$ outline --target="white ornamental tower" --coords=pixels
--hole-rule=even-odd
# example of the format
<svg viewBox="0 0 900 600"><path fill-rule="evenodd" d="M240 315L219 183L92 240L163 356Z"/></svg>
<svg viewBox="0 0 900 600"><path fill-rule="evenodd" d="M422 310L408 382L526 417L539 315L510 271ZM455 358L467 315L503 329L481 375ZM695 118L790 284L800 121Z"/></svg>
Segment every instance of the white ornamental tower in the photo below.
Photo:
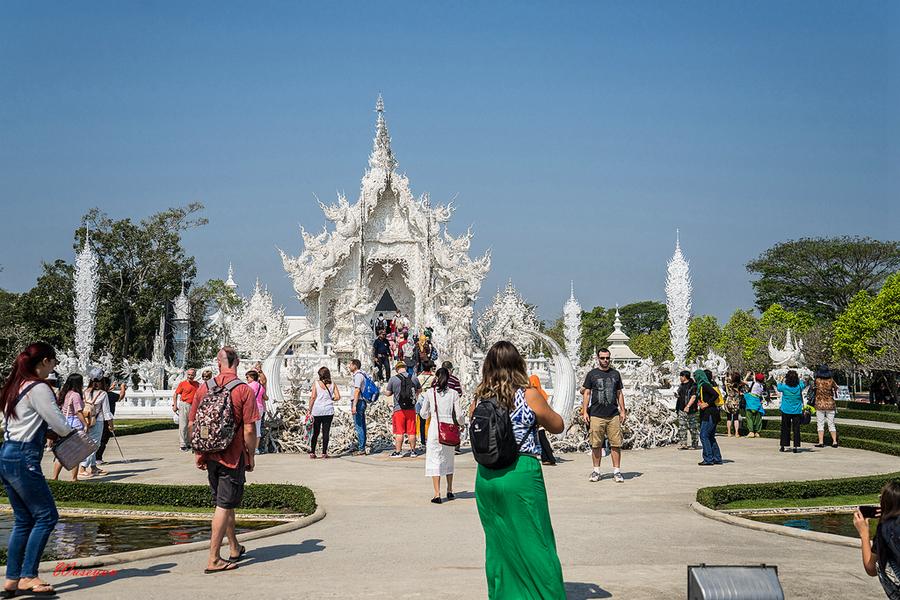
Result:
<svg viewBox="0 0 900 600"><path fill-rule="evenodd" d="M668 263L665 290L669 324L671 345L676 367L680 369L684 367L687 361L688 339L688 329L691 316L691 300L692 288L688 262L684 257L681 250L678 230L676 230L676 246L674 254Z"/></svg>
<svg viewBox="0 0 900 600"><path fill-rule="evenodd" d="M90 355L94 345L99 281L98 269L99 265L99 260L89 243L89 229L86 233L83 249L76 255L74 279L75 343L79 369L81 373L86 374L90 363Z"/></svg>
<svg viewBox="0 0 900 600"><path fill-rule="evenodd" d="M574 296L574 282L571 282L570 297L565 304L563 308L564 332L566 352L574 368L580 364L580 351L582 335L581 320L582 308L580 304Z"/></svg>

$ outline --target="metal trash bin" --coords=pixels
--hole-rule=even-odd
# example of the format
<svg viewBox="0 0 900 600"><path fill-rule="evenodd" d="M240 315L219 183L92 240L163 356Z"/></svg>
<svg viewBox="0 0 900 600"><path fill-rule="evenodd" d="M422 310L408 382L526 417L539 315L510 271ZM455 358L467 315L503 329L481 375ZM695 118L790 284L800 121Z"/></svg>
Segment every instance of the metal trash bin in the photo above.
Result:
<svg viewBox="0 0 900 600"><path fill-rule="evenodd" d="M761 565L701 565L688 566L688 600L784 600L785 596L778 577L777 566Z"/></svg>

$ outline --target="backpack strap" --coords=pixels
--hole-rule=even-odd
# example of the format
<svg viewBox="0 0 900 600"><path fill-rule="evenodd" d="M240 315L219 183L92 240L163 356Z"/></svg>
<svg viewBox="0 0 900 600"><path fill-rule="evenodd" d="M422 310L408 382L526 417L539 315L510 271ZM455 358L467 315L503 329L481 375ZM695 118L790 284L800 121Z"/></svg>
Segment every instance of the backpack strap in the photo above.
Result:
<svg viewBox="0 0 900 600"><path fill-rule="evenodd" d="M230 393L236 388L241 385L246 383L238 378L235 378L223 386L226 390Z"/></svg>

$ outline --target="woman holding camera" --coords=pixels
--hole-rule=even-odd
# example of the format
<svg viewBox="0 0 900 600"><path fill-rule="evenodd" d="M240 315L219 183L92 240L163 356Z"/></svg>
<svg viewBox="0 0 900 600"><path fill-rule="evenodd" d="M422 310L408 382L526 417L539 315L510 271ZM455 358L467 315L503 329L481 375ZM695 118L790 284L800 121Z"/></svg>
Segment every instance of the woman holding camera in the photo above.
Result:
<svg viewBox="0 0 900 600"><path fill-rule="evenodd" d="M878 516L879 520L874 540L870 541L870 531L868 519L862 512L862 507L854 512L854 524L860 536L863 566L869 576L877 576L889 600L900 600L900 480L889 481L881 490L880 509Z"/></svg>
<svg viewBox="0 0 900 600"><path fill-rule="evenodd" d="M58 514L52 494L41 470L41 463L48 427L61 437L69 434L72 430L56 403L56 397L51 387L44 381L57 364L56 353L50 344L39 342L30 345L18 355L0 393L3 408L5 425L4 442L0 451L0 476L14 514L14 523L10 534L7 553L6 578L3 589L3 597L13 597L19 590L36 595L55 595L55 588L38 578L38 566L48 539L58 520Z"/></svg>

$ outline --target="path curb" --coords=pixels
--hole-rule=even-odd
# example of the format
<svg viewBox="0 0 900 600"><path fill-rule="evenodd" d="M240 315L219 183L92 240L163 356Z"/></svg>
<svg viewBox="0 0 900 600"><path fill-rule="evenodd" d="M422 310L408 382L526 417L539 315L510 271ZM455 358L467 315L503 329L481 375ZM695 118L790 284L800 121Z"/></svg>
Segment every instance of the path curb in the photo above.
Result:
<svg viewBox="0 0 900 600"><path fill-rule="evenodd" d="M97 556L55 561L45 561L40 563L39 570L52 572L60 564L66 565L68 569L78 569L104 567L153 558L176 555L209 549L209 541L201 541L183 544L164 546L132 551ZM287 523L259 530L244 533L237 536L239 541L243 542L255 540L290 532L304 528L323 519L327 514L325 509L320 504L314 514Z"/></svg>
<svg viewBox="0 0 900 600"><path fill-rule="evenodd" d="M785 526L755 521L711 509L697 502L693 502L689 505L693 511L702 516L725 523L757 531L761 531L789 537L858 549L860 545L860 540L839 535L802 530Z"/></svg>

